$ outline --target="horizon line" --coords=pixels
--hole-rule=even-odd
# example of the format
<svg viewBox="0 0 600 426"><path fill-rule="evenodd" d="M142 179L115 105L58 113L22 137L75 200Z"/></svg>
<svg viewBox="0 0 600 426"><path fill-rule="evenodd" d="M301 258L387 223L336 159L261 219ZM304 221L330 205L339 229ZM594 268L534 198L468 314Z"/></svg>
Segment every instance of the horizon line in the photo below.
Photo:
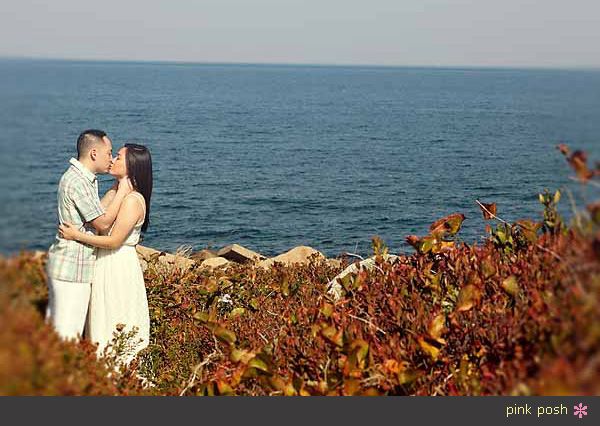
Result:
<svg viewBox="0 0 600 426"><path fill-rule="evenodd" d="M438 69L458 69L499 70L535 70L580 71L600 71L600 65L580 65L576 66L556 65L476 65L472 64L452 65L439 64L435 65L411 64L383 64L361 63L322 63L300 62L250 62L228 61L202 61L163 59L152 60L148 59L113 59L57 57L0 55L0 60L43 61L104 63L127 64L185 65L231 66L261 66L304 67L377 68L396 68L419 69L429 68Z"/></svg>

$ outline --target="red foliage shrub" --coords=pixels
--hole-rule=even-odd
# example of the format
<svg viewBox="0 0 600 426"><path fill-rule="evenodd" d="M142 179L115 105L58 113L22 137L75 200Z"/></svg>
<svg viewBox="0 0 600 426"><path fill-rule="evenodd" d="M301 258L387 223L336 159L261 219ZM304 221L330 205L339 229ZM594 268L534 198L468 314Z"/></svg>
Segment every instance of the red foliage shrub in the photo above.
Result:
<svg viewBox="0 0 600 426"><path fill-rule="evenodd" d="M61 341L42 318L46 297L43 260L26 253L0 262L0 394L130 395L147 394L170 395L431 395L600 394L600 270L598 226L593 205L585 223L568 229L555 211L560 195L544 194L540 199L545 207L543 222L500 223L482 246L459 243L455 238L464 217L457 213L434 223L429 236L409 238L417 253L399 256L393 263L384 261L387 250L379 239L375 241L376 268L361 270L344 280L342 297L335 301L327 291L327 283L342 270L316 258L307 266L286 267L277 264L268 271L244 264L213 272L194 267L186 271L168 270L151 263L145 275L151 318L151 343L129 367L114 372L110 358L96 360L94 345ZM484 204L484 218L498 220L496 204ZM576 172L583 170L581 154L574 163ZM593 178L585 174L587 185Z"/></svg>

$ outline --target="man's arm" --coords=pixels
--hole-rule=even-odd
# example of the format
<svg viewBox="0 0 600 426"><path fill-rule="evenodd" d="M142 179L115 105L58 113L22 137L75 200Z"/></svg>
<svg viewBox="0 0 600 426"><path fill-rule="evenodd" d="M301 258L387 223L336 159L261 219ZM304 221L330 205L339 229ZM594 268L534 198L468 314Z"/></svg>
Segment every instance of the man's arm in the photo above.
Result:
<svg viewBox="0 0 600 426"><path fill-rule="evenodd" d="M142 208L139 202L131 198L124 202L119 212L118 218L110 236L100 236L88 234L84 232L79 231L77 226L67 223L59 225L59 235L63 238L70 240L76 240L83 243L97 247L109 249L114 249L121 247L139 220L142 213Z"/></svg>

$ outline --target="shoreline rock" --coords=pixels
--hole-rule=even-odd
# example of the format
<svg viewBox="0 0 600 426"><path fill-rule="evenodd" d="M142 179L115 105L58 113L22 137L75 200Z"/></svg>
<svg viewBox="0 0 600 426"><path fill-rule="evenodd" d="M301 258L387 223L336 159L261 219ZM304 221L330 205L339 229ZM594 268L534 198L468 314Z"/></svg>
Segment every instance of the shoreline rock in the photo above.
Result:
<svg viewBox="0 0 600 426"><path fill-rule="evenodd" d="M222 267L230 264L231 262L228 260L222 257L211 257L213 258L206 259L200 263L200 267L205 268L210 268L212 269Z"/></svg>
<svg viewBox="0 0 600 426"><path fill-rule="evenodd" d="M194 253L189 258L197 262L201 263L206 260L213 258L219 257L216 251L211 250L207 249L204 249Z"/></svg>
<svg viewBox="0 0 600 426"><path fill-rule="evenodd" d="M264 260L265 256L244 247L237 244L233 244L223 248L217 252L217 257L222 257L228 260L243 264L245 263Z"/></svg>
<svg viewBox="0 0 600 426"><path fill-rule="evenodd" d="M326 259L323 254L311 247L305 246L299 246L272 258L266 259L259 262L258 266L265 269L272 267L276 263L281 263L287 266L290 266L294 264L308 264L312 256L315 256L319 258Z"/></svg>
<svg viewBox="0 0 600 426"><path fill-rule="evenodd" d="M280 263L286 266L291 266L296 264L305 265L309 263L312 257L323 259L330 266L334 268L341 268L342 260L334 258L330 259L314 248L307 246L298 246L276 256L270 258L237 244L231 244L217 251L204 249L189 255L189 251L182 254L178 251L174 254L137 244L136 250L142 271L146 271L150 263L155 262L166 268L179 268L184 271L194 266L212 269L226 267L232 264L252 264L263 269L269 269L276 263ZM33 251L33 259L40 259L47 255L47 251Z"/></svg>
<svg viewBox="0 0 600 426"><path fill-rule="evenodd" d="M186 270L196 263L192 260L184 256L162 252L152 248L140 245L136 245L136 249L140 263L143 272L145 272L148 266L148 263L154 260L158 260L158 262L166 267L175 267Z"/></svg>
<svg viewBox="0 0 600 426"><path fill-rule="evenodd" d="M338 268L342 266L342 261L338 259L329 259L319 251L309 246L298 246L271 258L267 258L261 254L237 244L232 244L217 250L203 249L188 256L168 253L149 247L137 245L136 249L143 273L147 269L149 263L156 260L165 267L175 267L186 270L197 264L201 268L207 268L212 269L226 267L232 264L247 264L252 263L263 269L270 269L276 262L289 266L296 264L305 265L309 263L312 257L323 259L331 266Z"/></svg>

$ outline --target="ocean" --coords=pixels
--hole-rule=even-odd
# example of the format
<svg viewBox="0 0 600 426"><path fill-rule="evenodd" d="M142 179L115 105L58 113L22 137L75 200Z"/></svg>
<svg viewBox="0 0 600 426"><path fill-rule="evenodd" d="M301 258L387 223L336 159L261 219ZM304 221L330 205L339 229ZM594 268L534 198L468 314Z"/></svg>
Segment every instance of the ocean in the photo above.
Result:
<svg viewBox="0 0 600 426"><path fill-rule="evenodd" d="M537 194L545 189L563 189L561 211L568 217L573 210L569 192L577 209L598 194L595 188L582 189L568 178L572 174L555 145L561 142L588 151L592 160L600 160L600 71L588 70L436 68L339 66L104 62L1 59L0 68L0 253L9 254L24 250L46 250L52 242L57 228L56 205L57 183L75 152L76 137L85 128L101 128L110 135L115 150L129 140L147 145L153 155L154 179L150 226L142 244L170 252L185 244L196 250L237 243L271 257L299 245L309 245L332 257L347 251L368 255L372 236L380 235L394 253L411 251L404 241L408 234L425 235L432 221L456 211L467 215L459 236L466 242L482 240L486 226L475 200L498 203L498 215L510 221L522 218L540 219L542 210ZM100 176L101 192L111 186L110 176Z"/></svg>

